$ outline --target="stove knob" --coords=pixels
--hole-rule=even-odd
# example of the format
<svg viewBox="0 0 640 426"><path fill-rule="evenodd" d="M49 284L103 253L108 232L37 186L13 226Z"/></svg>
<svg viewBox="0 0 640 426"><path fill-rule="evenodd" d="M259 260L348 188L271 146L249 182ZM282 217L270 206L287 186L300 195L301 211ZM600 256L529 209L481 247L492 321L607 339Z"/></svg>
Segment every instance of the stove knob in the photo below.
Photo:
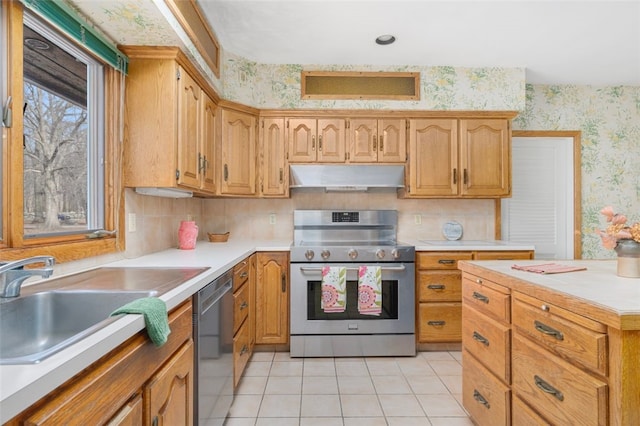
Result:
<svg viewBox="0 0 640 426"><path fill-rule="evenodd" d="M306 250L305 254L305 258L308 260L312 260L315 254L314 251L309 249L310 250Z"/></svg>
<svg viewBox="0 0 640 426"><path fill-rule="evenodd" d="M358 254L357 250L353 249L350 249L348 252L348 256L351 260L355 260L358 256Z"/></svg>
<svg viewBox="0 0 640 426"><path fill-rule="evenodd" d="M321 255L322 259L327 260L330 256L330 251L325 249L326 250L322 250Z"/></svg>
<svg viewBox="0 0 640 426"><path fill-rule="evenodd" d="M391 257L392 255L393 259L398 259L400 257L400 253L399 253L398 249L394 248L391 252Z"/></svg>
<svg viewBox="0 0 640 426"><path fill-rule="evenodd" d="M378 259L383 259L385 257L386 253L384 250L380 249L378 249L375 254Z"/></svg>

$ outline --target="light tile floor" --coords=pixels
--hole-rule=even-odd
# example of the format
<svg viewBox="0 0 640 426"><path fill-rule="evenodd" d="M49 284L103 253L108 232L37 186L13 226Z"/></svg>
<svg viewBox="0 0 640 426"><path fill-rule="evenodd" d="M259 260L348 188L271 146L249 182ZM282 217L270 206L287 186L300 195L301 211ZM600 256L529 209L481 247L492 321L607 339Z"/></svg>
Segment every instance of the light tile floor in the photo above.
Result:
<svg viewBox="0 0 640 426"><path fill-rule="evenodd" d="M415 357L381 358L291 358L287 352L255 352L242 377L225 426L379 426L473 426L461 404L461 352L421 352Z"/></svg>

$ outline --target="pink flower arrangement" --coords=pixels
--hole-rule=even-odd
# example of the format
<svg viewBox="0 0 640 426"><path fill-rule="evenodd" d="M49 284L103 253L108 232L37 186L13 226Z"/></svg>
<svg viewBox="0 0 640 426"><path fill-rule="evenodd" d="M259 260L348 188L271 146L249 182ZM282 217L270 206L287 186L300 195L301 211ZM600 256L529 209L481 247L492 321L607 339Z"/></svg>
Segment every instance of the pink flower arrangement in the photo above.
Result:
<svg viewBox="0 0 640 426"><path fill-rule="evenodd" d="M636 222L630 226L627 225L627 218L624 214L615 213L612 206L607 206L600 211L601 214L605 216L607 221L610 225L604 230L597 230L601 238L603 246L608 249L614 249L617 245L619 240L626 239L633 240L640 243L640 222Z"/></svg>

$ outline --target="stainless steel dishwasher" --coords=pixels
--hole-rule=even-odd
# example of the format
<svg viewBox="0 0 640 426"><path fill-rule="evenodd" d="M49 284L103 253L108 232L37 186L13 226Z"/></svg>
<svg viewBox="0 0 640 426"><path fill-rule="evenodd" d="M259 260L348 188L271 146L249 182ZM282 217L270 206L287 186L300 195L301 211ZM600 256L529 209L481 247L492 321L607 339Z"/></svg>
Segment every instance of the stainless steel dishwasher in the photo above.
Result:
<svg viewBox="0 0 640 426"><path fill-rule="evenodd" d="M218 426L223 424L233 400L233 297L232 290L233 272L229 270L206 286L193 296L193 334L195 342L194 379L195 386L194 395L194 425Z"/></svg>

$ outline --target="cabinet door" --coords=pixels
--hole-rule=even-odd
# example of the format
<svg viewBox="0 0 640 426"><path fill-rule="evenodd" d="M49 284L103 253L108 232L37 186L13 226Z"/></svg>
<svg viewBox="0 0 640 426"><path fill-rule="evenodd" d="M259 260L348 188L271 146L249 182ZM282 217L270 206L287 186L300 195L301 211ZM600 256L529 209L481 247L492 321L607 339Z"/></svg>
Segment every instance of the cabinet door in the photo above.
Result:
<svg viewBox="0 0 640 426"><path fill-rule="evenodd" d="M252 353L255 344L256 336L256 284L257 280L256 273L256 262L257 254L252 254L249 259L249 283L248 281L249 289L249 315L248 319L249 331L249 343L250 353Z"/></svg>
<svg viewBox="0 0 640 426"><path fill-rule="evenodd" d="M446 196L457 195L459 174L457 167L457 119L415 119L410 121L409 135L410 151L409 176L409 195L440 196Z"/></svg>
<svg viewBox="0 0 640 426"><path fill-rule="evenodd" d="M138 393L122 407L118 413L105 425L107 426L137 426L143 423L143 406L142 395Z"/></svg>
<svg viewBox="0 0 640 426"><path fill-rule="evenodd" d="M180 77L178 83L178 163L178 184L198 189L200 187L199 164L200 119L201 103L201 89L195 80L186 72L180 68Z"/></svg>
<svg viewBox="0 0 640 426"><path fill-rule="evenodd" d="M215 193L216 189L216 185L215 178L216 174L215 143L217 135L218 125L218 118L219 110L214 102L203 92L203 107L202 116L201 139L199 157L199 163L201 179L201 188L208 192Z"/></svg>
<svg viewBox="0 0 640 426"><path fill-rule="evenodd" d="M317 162L345 162L346 136L345 119L319 119L317 122L317 135L318 141Z"/></svg>
<svg viewBox="0 0 640 426"><path fill-rule="evenodd" d="M286 161L285 142L285 125L284 118L266 118L262 120L260 131L260 191L262 196L278 196L287 197L289 193L289 175Z"/></svg>
<svg viewBox="0 0 640 426"><path fill-rule="evenodd" d="M193 425L193 396L194 388L193 365L193 344L190 339L152 378L143 391L147 417L144 424L171 425Z"/></svg>
<svg viewBox="0 0 640 426"><path fill-rule="evenodd" d="M221 146L222 168L222 178L219 192L223 195L255 195L256 170L255 139L255 116L235 111L222 110L222 137Z"/></svg>
<svg viewBox="0 0 640 426"><path fill-rule="evenodd" d="M510 134L509 121L502 119L469 119L460 121L460 167L462 171L462 182L461 191L462 195L475 196L505 196L510 194L510 163L511 159L510 150Z"/></svg>
<svg viewBox="0 0 640 426"><path fill-rule="evenodd" d="M378 121L378 162L395 162L404 163L406 160L406 119L382 119Z"/></svg>
<svg viewBox="0 0 640 426"><path fill-rule="evenodd" d="M257 256L256 309L255 323L256 327L256 344L288 344L289 330L289 306L288 299L289 267L288 252L259 252Z"/></svg>
<svg viewBox="0 0 640 426"><path fill-rule="evenodd" d="M349 122L349 161L354 163L361 162L376 162L378 159L378 121L375 119L351 119Z"/></svg>
<svg viewBox="0 0 640 426"><path fill-rule="evenodd" d="M315 119L301 118L292 118L287 121L289 163L302 162L312 162L316 160L316 142L317 132Z"/></svg>

